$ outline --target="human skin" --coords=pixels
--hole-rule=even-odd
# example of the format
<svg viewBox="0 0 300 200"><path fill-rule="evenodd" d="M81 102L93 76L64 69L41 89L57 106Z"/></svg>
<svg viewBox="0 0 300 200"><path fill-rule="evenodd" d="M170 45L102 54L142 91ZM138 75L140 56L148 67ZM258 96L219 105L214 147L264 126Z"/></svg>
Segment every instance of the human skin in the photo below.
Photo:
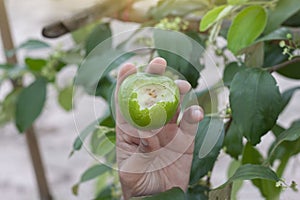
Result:
<svg viewBox="0 0 300 200"><path fill-rule="evenodd" d="M174 187L180 187L183 191L187 190L194 149L194 141L199 122L203 119L203 110L198 105L193 105L185 110L179 123L176 122L179 114L179 109L173 119L161 129L153 131L141 131L128 124L121 114L118 105L118 98L115 98L116 118L116 136L117 160L119 172L119 176L123 193L123 198L126 200L130 199L130 197L151 195L165 191ZM167 65L166 61L159 57L152 60L146 69L147 73L163 75ZM117 80L116 93L115 97L118 97L117 93L122 82L126 77L136 72L136 67L132 64L124 64L119 71ZM181 99L191 88L190 84L186 81L181 80L177 80L176 83L180 91Z"/></svg>

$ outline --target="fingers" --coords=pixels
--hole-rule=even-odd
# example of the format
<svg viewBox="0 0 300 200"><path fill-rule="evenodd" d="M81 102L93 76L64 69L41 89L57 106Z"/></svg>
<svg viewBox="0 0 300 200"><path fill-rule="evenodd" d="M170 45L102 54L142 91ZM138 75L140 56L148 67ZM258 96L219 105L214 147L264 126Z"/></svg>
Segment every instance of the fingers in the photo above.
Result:
<svg viewBox="0 0 300 200"><path fill-rule="evenodd" d="M125 64L120 68L120 69L118 73L117 80L116 92L119 88L124 79L130 75L136 73L137 69L136 68L133 64L129 63Z"/></svg>
<svg viewBox="0 0 300 200"><path fill-rule="evenodd" d="M158 58L155 58L150 62L145 71L147 73L162 75L165 71L167 64L166 60L160 57L156 57Z"/></svg>
<svg viewBox="0 0 300 200"><path fill-rule="evenodd" d="M183 132L183 133L191 135L195 135L197 131L198 125L199 122L203 119L204 115L203 111L201 107L196 105L193 105L185 110L181 121L179 125L179 127Z"/></svg>

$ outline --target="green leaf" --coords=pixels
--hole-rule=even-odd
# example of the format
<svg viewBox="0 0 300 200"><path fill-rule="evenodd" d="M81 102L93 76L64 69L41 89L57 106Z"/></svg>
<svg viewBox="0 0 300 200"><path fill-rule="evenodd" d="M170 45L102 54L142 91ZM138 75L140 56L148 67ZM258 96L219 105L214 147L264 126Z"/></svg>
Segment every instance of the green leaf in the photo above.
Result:
<svg viewBox="0 0 300 200"><path fill-rule="evenodd" d="M72 108L73 92L73 86L69 86L59 91L58 97L58 101L61 107L67 111L70 111Z"/></svg>
<svg viewBox="0 0 300 200"><path fill-rule="evenodd" d="M41 71L41 70L45 65L46 67L47 62L48 61L44 59L32 58L26 58L25 61L26 64L29 69L33 71L39 71L37 72Z"/></svg>
<svg viewBox="0 0 300 200"><path fill-rule="evenodd" d="M79 134L76 138L73 144L73 149L71 153L70 152L70 157L75 151L79 151L81 148L83 144L83 142L87 137L89 134L93 133L96 128L96 126L109 116L109 114L110 114L108 110L106 110L103 116L98 119L94 121L90 124L82 131Z"/></svg>
<svg viewBox="0 0 300 200"><path fill-rule="evenodd" d="M160 19L167 16L183 16L189 13L196 11L206 11L208 6L207 3L202 0L192 0L194 1L188 0L160 0L162 1L158 1L157 6L154 7L149 10L149 15L156 19Z"/></svg>
<svg viewBox="0 0 300 200"><path fill-rule="evenodd" d="M287 38L287 34L291 34L291 32L288 28L284 27L281 27L268 34L262 37L257 39L255 42L256 43L265 41L280 40L286 40Z"/></svg>
<svg viewBox="0 0 300 200"><path fill-rule="evenodd" d="M270 10L268 14L268 21L267 25L265 29L265 33L269 33L278 28L281 24L298 11L300 10L300 5L298 0L288 0L290 1L283 0L279 0L275 8L275 9Z"/></svg>
<svg viewBox="0 0 300 200"><path fill-rule="evenodd" d="M107 185L100 193L99 191L99 195L98 193L95 199L92 200L114 200L115 198L113 196L113 189L114 191L113 185L109 185L105 184Z"/></svg>
<svg viewBox="0 0 300 200"><path fill-rule="evenodd" d="M233 120L231 123L229 128L225 135L224 142L224 147L226 147L226 153L237 160L238 160L239 155L241 155L243 149L243 145L242 141L243 137L243 134L238 128L235 121Z"/></svg>
<svg viewBox="0 0 300 200"><path fill-rule="evenodd" d="M217 188L216 189L222 188L231 183L235 181L241 180L245 180L262 179L269 180L277 182L280 181L275 172L269 168L261 165L246 164L241 166L236 170L236 171L233 176L230 177L228 181Z"/></svg>
<svg viewBox="0 0 300 200"><path fill-rule="evenodd" d="M27 87L23 89L18 98L16 105L16 125L18 129L20 132L24 132L26 129L30 127L35 120L40 114L44 106L44 105L46 98L46 88L47 84L46 80L42 78L37 78L32 84Z"/></svg>
<svg viewBox="0 0 300 200"><path fill-rule="evenodd" d="M224 85L229 86L230 86L231 82L233 79L236 73L242 70L244 66L242 65L244 64L240 64L237 62L233 62L229 63L229 64L225 66L225 69L223 73L223 79Z"/></svg>
<svg viewBox="0 0 300 200"><path fill-rule="evenodd" d="M282 100L277 84L274 78L267 72L261 69L257 68L248 68L237 73L231 83L230 92L230 103L232 111L233 120L234 120L245 137L254 145L260 142L260 138L270 130L275 124L279 114L281 110Z"/></svg>
<svg viewBox="0 0 300 200"><path fill-rule="evenodd" d="M227 0L228 4L235 5L240 5L245 3L249 1L250 0Z"/></svg>
<svg viewBox="0 0 300 200"><path fill-rule="evenodd" d="M296 79L300 79L300 60L299 62L295 62L290 64L288 64L282 68L276 71L278 73L289 78ZM299 56L298 58L300 58Z"/></svg>
<svg viewBox="0 0 300 200"><path fill-rule="evenodd" d="M231 183L229 184L228 184L221 188L209 191L209 199L213 199L217 200L222 199L231 199L232 185L232 183Z"/></svg>
<svg viewBox="0 0 300 200"><path fill-rule="evenodd" d="M232 23L228 32L227 38L228 40L228 49L230 49L236 55L239 51L248 46L255 41L255 40L263 31L265 27L267 19L267 15L266 12L264 8L260 6L249 6L241 11L241 12L237 14Z"/></svg>
<svg viewBox="0 0 300 200"><path fill-rule="evenodd" d="M271 42L265 42L264 63L264 67L271 67L275 65L279 64L285 61L287 61L289 56L287 55L283 55L283 50L277 43L275 44Z"/></svg>
<svg viewBox="0 0 300 200"><path fill-rule="evenodd" d="M16 104L18 97L21 91L20 89L15 89L6 96L4 100L0 103L0 126L1 126L11 121L15 118L15 114Z"/></svg>
<svg viewBox="0 0 300 200"><path fill-rule="evenodd" d="M184 76L190 83L192 87L196 87L198 83L198 80L200 76L200 72L203 68L199 61L200 57L204 50L203 47L194 40L186 35L179 33L179 32L156 29L154 31L154 39L155 47L159 56L163 57L167 62L169 66L176 70Z"/></svg>
<svg viewBox="0 0 300 200"><path fill-rule="evenodd" d="M99 176L103 174L109 170L111 169L107 166L103 164L98 164L96 165L95 165L86 170L81 176L80 181L72 187L72 191L74 195L78 195L79 185L82 183L93 179L98 177Z"/></svg>
<svg viewBox="0 0 300 200"><path fill-rule="evenodd" d="M275 182L273 181L261 179L254 179L256 180L252 180L252 182L260 191L263 197L264 197L267 199L273 200L278 199L279 195L281 191L281 188L277 187L276 186ZM242 163L245 164L262 164L263 162L263 158L259 151L255 148L249 143L247 143L244 149L243 154Z"/></svg>
<svg viewBox="0 0 300 200"><path fill-rule="evenodd" d="M299 139L300 137L300 123L295 123L291 125L291 127L284 131L279 135L274 143L274 144L272 148L269 152L269 160L273 158L272 157L276 149L282 143L286 141L295 141Z"/></svg>
<svg viewBox="0 0 300 200"><path fill-rule="evenodd" d="M208 200L208 195L207 195L209 191L209 188L207 186L203 186L198 184L197 185L191 186L189 186L187 191L186 194L186 199L189 200Z"/></svg>
<svg viewBox="0 0 300 200"><path fill-rule="evenodd" d="M287 19L283 24L285 26L297 27L300 26L300 20L299 22L300 14L300 10L292 16Z"/></svg>
<svg viewBox="0 0 300 200"><path fill-rule="evenodd" d="M195 184L199 179L205 175L210 171L211 171L218 156L223 143L224 135L223 123L221 119L217 118L204 118L199 124L198 131L195 140L195 147L192 164L190 178L190 184Z"/></svg>
<svg viewBox="0 0 300 200"><path fill-rule="evenodd" d="M201 91L196 93L199 104L203 109L206 114L213 113L219 112L218 111L218 103L217 98L218 100L218 94L216 90L204 90L206 91ZM186 98L187 96L183 97Z"/></svg>
<svg viewBox="0 0 300 200"><path fill-rule="evenodd" d="M19 46L18 48L31 50L35 49L48 48L51 46L49 44L45 42L40 40L39 40L32 39L28 40L20 45Z"/></svg>
<svg viewBox="0 0 300 200"><path fill-rule="evenodd" d="M78 70L76 79L75 80L75 84L83 86L86 91L90 94L95 95L96 89L101 77L105 77L109 72L117 67L128 59L135 55L134 53L130 52L125 53L123 50L107 50L104 54L99 54L103 51L103 47L98 45L93 51L85 60L81 65Z"/></svg>
<svg viewBox="0 0 300 200"><path fill-rule="evenodd" d="M201 32L205 31L209 28L216 22L219 15L226 7L226 5L221 5L223 6L219 6L207 12L203 17L200 22L200 30Z"/></svg>
<svg viewBox="0 0 300 200"><path fill-rule="evenodd" d="M241 180L239 181L237 181L233 182L232 187L231 196L231 200L237 200L237 195L238 191L242 188L243 184L243 181ZM229 166L228 169L228 177L234 176L233 175L237 169L241 166L241 163L240 162L236 160L232 160L232 161Z"/></svg>
<svg viewBox="0 0 300 200"><path fill-rule="evenodd" d="M291 99L294 93L295 92L300 89L300 86L296 86L296 87L291 88L287 90L282 93L282 104L281 108L282 107L281 111L284 110L285 107L287 106Z"/></svg>
<svg viewBox="0 0 300 200"><path fill-rule="evenodd" d="M259 42L244 49L243 51L245 54L245 65L249 67L262 67L264 63L264 44L263 42Z"/></svg>
<svg viewBox="0 0 300 200"><path fill-rule="evenodd" d="M154 195L150 197L138 198L130 198L133 200L143 199L144 200L186 200L184 192L180 189L180 188L177 187L173 188L164 192Z"/></svg>
<svg viewBox="0 0 300 200"><path fill-rule="evenodd" d="M109 23L102 23L104 24L100 24L93 29L93 30L87 38L86 43L86 54L88 54L99 44L103 42L105 42L102 44L106 46L102 48L104 49L106 50L111 49L112 45L112 41L113 40L109 39L112 35L112 34ZM110 40L107 40L108 39Z"/></svg>

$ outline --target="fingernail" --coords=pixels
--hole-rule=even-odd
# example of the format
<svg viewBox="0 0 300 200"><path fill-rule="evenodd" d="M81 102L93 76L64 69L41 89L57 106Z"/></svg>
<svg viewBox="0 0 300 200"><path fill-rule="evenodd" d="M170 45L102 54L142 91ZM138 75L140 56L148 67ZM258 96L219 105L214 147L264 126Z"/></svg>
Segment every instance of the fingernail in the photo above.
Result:
<svg viewBox="0 0 300 200"><path fill-rule="evenodd" d="M202 114L200 110L198 109L194 109L196 110L193 110L192 114L194 119L200 120L199 119L201 118Z"/></svg>
<svg viewBox="0 0 300 200"><path fill-rule="evenodd" d="M148 146L148 142L146 140L142 139L141 138L141 142L144 146Z"/></svg>

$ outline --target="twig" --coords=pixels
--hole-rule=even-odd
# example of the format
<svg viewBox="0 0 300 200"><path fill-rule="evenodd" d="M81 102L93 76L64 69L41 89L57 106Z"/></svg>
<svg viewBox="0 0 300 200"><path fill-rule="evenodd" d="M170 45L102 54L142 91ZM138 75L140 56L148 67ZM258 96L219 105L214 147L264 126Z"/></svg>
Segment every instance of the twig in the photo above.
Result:
<svg viewBox="0 0 300 200"><path fill-rule="evenodd" d="M273 67L265 68L271 73L275 71L279 70L291 64L294 64L300 62L300 57L297 57L297 58L281 63L277 65L271 66Z"/></svg>

